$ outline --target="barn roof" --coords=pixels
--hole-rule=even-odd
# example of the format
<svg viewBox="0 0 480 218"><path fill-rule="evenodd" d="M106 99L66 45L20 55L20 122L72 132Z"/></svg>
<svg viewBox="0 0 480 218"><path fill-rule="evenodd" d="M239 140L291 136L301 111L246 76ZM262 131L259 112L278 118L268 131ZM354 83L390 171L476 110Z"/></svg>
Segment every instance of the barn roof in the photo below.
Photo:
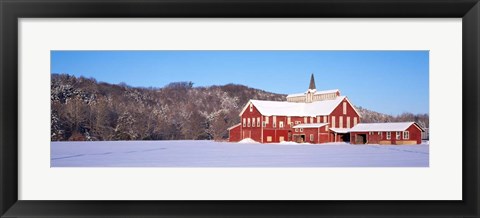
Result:
<svg viewBox="0 0 480 218"><path fill-rule="evenodd" d="M317 101L310 103L300 103L281 101L275 101L253 100L249 100L259 111L262 115L267 116L274 116L272 115L281 116L307 116L314 117L320 115L328 115L347 97L343 96L340 96L332 100Z"/></svg>
<svg viewBox="0 0 480 218"><path fill-rule="evenodd" d="M425 131L414 122L395 122L393 123L362 123L358 124L352 128L351 128L350 132L367 132L374 131L372 132L381 131L404 131L412 125L414 125L422 131Z"/></svg>
<svg viewBox="0 0 480 218"><path fill-rule="evenodd" d="M329 123L309 123L307 124L299 124L292 127L294 128L319 128L328 124Z"/></svg>
<svg viewBox="0 0 480 218"><path fill-rule="evenodd" d="M332 132L341 133L349 133L351 129L349 128L330 128L330 130L334 131Z"/></svg>
<svg viewBox="0 0 480 218"><path fill-rule="evenodd" d="M339 89L334 89L330 90L325 90L317 91L313 94L316 95L331 93L334 93L339 92ZM289 97L294 97L303 96L307 93L305 92L303 93L299 93L291 94L287 95L287 99Z"/></svg>
<svg viewBox="0 0 480 218"><path fill-rule="evenodd" d="M241 125L241 123L239 123L235 125L228 128L226 129L229 130L233 129Z"/></svg>

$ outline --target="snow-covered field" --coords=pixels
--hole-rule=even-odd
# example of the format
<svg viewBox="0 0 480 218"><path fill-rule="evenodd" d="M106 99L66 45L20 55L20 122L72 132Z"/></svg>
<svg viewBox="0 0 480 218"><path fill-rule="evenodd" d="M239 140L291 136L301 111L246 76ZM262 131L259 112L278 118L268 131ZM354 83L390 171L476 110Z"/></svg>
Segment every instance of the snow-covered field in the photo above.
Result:
<svg viewBox="0 0 480 218"><path fill-rule="evenodd" d="M108 141L104 142L51 142L51 167L429 167L429 143L418 145L403 145L399 146L389 145L353 145L345 143L312 144L282 143L271 144L215 142L210 141Z"/></svg>

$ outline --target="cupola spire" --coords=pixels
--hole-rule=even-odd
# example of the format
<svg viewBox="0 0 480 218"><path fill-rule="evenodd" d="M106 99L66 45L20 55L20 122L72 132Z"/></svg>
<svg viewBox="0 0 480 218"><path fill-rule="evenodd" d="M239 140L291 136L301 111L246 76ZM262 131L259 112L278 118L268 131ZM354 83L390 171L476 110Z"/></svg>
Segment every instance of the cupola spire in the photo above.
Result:
<svg viewBox="0 0 480 218"><path fill-rule="evenodd" d="M312 72L309 86L310 91L311 90L317 89L316 88L316 87L313 73Z"/></svg>

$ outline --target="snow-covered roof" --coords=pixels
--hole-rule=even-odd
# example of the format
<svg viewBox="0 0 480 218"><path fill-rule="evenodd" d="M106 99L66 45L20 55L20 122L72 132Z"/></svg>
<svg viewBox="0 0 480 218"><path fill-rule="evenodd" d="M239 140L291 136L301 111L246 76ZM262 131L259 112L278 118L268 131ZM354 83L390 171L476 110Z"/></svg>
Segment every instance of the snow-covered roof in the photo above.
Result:
<svg viewBox="0 0 480 218"><path fill-rule="evenodd" d="M229 130L230 130L237 127L241 125L241 123L239 123L235 125L228 128L226 129Z"/></svg>
<svg viewBox="0 0 480 218"><path fill-rule="evenodd" d="M303 96L306 94L304 93L294 93L296 94L291 94L287 95L287 98L292 97L296 97Z"/></svg>
<svg viewBox="0 0 480 218"><path fill-rule="evenodd" d="M327 123L310 123L306 124L299 124L292 127L294 128L319 128L323 126L327 125Z"/></svg>
<svg viewBox="0 0 480 218"><path fill-rule="evenodd" d="M314 95L325 94L331 93L335 93L339 91L338 89L334 89L332 90L324 90L315 92Z"/></svg>
<svg viewBox="0 0 480 218"><path fill-rule="evenodd" d="M316 95L331 93L335 93L339 91L339 89L334 89L330 90L327 90L317 91L313 94ZM308 92L303 92L305 93L299 93L291 94L287 95L287 98L292 97L296 97L303 96Z"/></svg>
<svg viewBox="0 0 480 218"><path fill-rule="evenodd" d="M413 122L394 122L392 123L362 123L358 124L352 128L351 128L350 132L367 132L374 131L372 132L379 131L404 131L412 125L416 125L422 132L424 130L423 129Z"/></svg>
<svg viewBox="0 0 480 218"><path fill-rule="evenodd" d="M331 128L329 129L337 133L349 133L351 129L349 128Z"/></svg>
<svg viewBox="0 0 480 218"><path fill-rule="evenodd" d="M282 101L275 101L253 100L249 100L259 111L262 115L267 116L271 116L275 115L280 116L307 116L314 117L320 115L328 115L347 97L343 96L339 96L331 100L317 101L309 103L301 103Z"/></svg>

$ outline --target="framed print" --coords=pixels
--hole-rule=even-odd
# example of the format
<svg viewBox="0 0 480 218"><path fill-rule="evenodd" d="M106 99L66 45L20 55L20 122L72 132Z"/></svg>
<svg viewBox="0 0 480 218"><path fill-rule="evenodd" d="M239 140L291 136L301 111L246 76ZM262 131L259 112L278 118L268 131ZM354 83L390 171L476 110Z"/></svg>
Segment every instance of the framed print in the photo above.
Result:
<svg viewBox="0 0 480 218"><path fill-rule="evenodd" d="M315 1L259 1L253 2L219 1L48 1L2 1L1 77L1 162L1 217L58 216L62 217L227 216L354 216L445 216L478 217L478 119L479 1Z"/></svg>

